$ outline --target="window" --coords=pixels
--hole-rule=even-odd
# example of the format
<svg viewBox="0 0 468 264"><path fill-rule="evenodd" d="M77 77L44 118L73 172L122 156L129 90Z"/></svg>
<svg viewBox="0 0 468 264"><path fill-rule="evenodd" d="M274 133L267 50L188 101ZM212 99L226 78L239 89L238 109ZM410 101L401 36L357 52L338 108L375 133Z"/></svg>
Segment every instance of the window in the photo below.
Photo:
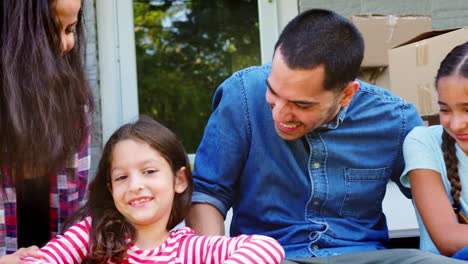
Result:
<svg viewBox="0 0 468 264"><path fill-rule="evenodd" d="M211 113L212 96L216 88L234 72L249 66L260 64L260 48L257 0L180 0L176 1L164 0L133 0L137 68L139 112L153 117L174 131L179 137L189 153L195 152L202 137L204 128Z"/></svg>

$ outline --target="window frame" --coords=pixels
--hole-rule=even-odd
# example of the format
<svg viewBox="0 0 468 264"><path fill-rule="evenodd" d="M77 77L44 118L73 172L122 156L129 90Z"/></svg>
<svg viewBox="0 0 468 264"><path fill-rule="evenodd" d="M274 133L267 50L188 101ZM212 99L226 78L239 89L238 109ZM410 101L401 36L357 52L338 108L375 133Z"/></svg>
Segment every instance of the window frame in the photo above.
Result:
<svg viewBox="0 0 468 264"><path fill-rule="evenodd" d="M123 124L136 119L139 114L138 106L137 83L136 66L135 43L133 27L133 11L132 0L95 0L96 11L96 15L98 47L98 61L102 131L102 142L106 142L112 133Z"/></svg>
<svg viewBox="0 0 468 264"><path fill-rule="evenodd" d="M297 0L292 1L290 0L258 0L259 20L260 43L261 47L261 58L262 64L269 62L271 62L275 45L280 33L287 23L299 13L299 6Z"/></svg>
<svg viewBox="0 0 468 264"><path fill-rule="evenodd" d="M102 128L102 142L106 142L109 137L118 127L127 122L134 120L139 115L137 78L133 16L133 0L100 0L95 2L98 46L98 63ZM290 19L298 14L298 1L284 0L258 0L261 62L265 63L271 61L274 45L282 29Z"/></svg>

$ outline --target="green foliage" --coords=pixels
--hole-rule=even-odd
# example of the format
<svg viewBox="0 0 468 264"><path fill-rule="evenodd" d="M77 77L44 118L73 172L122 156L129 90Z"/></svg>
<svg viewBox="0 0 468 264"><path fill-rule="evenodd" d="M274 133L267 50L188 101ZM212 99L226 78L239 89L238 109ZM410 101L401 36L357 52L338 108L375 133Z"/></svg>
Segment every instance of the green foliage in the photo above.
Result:
<svg viewBox="0 0 468 264"><path fill-rule="evenodd" d="M259 42L257 2L250 0L217 0L177 1L162 0L158 1L133 1L136 46L140 112L152 116L177 133L188 152L195 152L203 134L203 130L211 113L211 101L215 89L234 72L243 68L260 63L260 46Z"/></svg>

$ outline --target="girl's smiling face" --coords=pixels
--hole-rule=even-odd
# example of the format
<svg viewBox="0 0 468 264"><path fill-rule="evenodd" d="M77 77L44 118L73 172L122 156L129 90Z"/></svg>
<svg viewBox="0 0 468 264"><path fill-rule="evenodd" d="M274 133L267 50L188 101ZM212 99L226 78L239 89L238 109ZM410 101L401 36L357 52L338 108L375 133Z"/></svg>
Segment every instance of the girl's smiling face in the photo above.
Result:
<svg viewBox="0 0 468 264"><path fill-rule="evenodd" d="M118 211L138 230L150 227L156 227L165 229L170 216L174 198L176 193L181 193L186 189L187 185L184 167L177 171L176 176L167 160L158 152L142 141L127 139L116 144L112 153L110 173L111 179L110 188L115 205Z"/></svg>
<svg viewBox="0 0 468 264"><path fill-rule="evenodd" d="M440 107L440 121L449 135L454 138L461 149L468 155L468 78L457 75L450 75L439 79L437 83L438 97L438 103Z"/></svg>

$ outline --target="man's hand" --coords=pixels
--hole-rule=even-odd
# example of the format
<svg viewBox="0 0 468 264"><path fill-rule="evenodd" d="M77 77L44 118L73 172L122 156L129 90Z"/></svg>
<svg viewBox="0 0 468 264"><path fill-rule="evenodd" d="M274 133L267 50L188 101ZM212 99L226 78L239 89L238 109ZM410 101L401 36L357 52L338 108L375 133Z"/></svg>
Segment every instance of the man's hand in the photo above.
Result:
<svg viewBox="0 0 468 264"><path fill-rule="evenodd" d="M5 255L1 257L0 258L0 264L20 264L29 263L21 260L21 259L27 257L31 257L40 259L44 257L43 253L41 252L37 246L31 246L27 248L22 248L18 249L15 253L9 255Z"/></svg>

